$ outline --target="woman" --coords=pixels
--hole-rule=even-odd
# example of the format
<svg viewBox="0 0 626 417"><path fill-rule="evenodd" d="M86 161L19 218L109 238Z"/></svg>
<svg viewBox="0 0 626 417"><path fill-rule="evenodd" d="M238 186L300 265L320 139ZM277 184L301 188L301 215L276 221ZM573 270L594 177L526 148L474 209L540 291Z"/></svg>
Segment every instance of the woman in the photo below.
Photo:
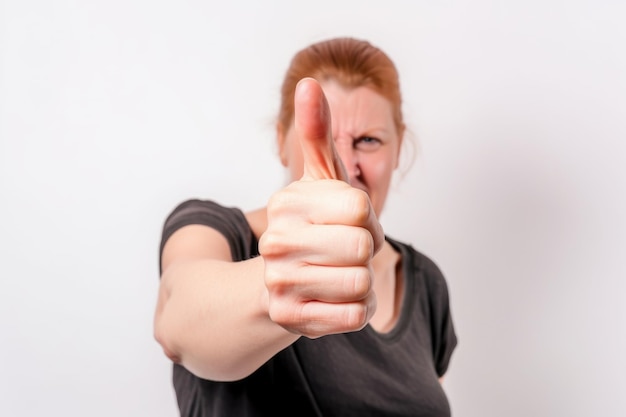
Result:
<svg viewBox="0 0 626 417"><path fill-rule="evenodd" d="M266 208L245 213L210 201L189 200L176 208L166 221L161 246L161 283L155 321L155 336L174 364L174 383L182 416L446 416L451 412L440 382L457 341L450 316L446 283L435 264L410 246L385 237L378 220L385 202L393 171L397 168L404 131L398 76L394 65L384 53L367 42L343 37L312 45L295 55L283 83L277 136L280 159L289 172L291 183L270 198Z"/></svg>

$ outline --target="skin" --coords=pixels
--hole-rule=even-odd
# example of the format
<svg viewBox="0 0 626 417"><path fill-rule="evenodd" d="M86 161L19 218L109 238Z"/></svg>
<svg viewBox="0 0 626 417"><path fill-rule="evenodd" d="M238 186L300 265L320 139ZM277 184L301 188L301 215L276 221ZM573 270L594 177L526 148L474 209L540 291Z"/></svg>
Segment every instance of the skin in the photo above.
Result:
<svg viewBox="0 0 626 417"><path fill-rule="evenodd" d="M325 83L326 97L317 81L306 79L299 83L295 96L295 122L287 132L278 132L281 161L287 166L294 181L271 197L266 208L245 214L259 241L260 256L243 262L232 263L228 244L223 236L209 227L197 225L186 226L175 232L165 245L162 258L162 274L155 318L155 336L168 356L202 378L225 381L237 380L247 376L281 350L303 336L313 338L328 334L357 331L369 323L377 330L386 331L395 323L402 289L398 279L399 256L384 240L383 230L377 219L384 205L392 172L397 166L401 137L392 127L390 105L385 99L368 89L345 90L333 83Z"/></svg>
<svg viewBox="0 0 626 417"><path fill-rule="evenodd" d="M381 215L388 192L393 172L398 166L403 132L398 132L393 119L392 106L388 100L368 87L362 87L347 89L333 79L320 83L330 111L331 124L329 132L323 132L324 136L333 138L327 144L331 149L320 156L315 147L303 148L297 132L307 129L298 125L300 121L297 113L293 126L286 132L278 131L278 141L281 161L288 170L291 182L312 177L319 178L340 178L348 183L353 187L366 193L377 217ZM381 252L373 258L370 266L375 270L376 279L371 283L378 300L377 312L370 318L370 323L376 330L383 332L391 330L397 318L402 292L401 283L397 279L401 271L399 267L399 257L388 243L383 243ZM323 172L311 171L326 166L333 168ZM323 160L324 155L330 155L330 159Z"/></svg>
<svg viewBox="0 0 626 417"><path fill-rule="evenodd" d="M333 80L320 83L329 106L331 115L331 135L334 141L334 146L347 174L346 181L353 187L363 190L368 194L377 216L381 214L388 192L393 172L398 166L403 132L398 132L393 121L392 108L390 102L370 88L362 87L347 89ZM302 177L304 169L304 158L298 142L296 129L292 127L285 133L279 131L278 139L281 161L288 169L292 182Z"/></svg>

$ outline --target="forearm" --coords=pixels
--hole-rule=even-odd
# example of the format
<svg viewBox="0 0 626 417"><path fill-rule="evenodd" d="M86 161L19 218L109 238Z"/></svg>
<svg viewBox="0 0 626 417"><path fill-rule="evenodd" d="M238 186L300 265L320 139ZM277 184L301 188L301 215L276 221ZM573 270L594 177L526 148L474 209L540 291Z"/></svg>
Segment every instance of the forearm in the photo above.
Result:
<svg viewBox="0 0 626 417"><path fill-rule="evenodd" d="M169 268L162 276L155 322L155 336L169 356L200 377L215 380L238 380L250 374L278 352L295 341L298 337L271 321L268 314L268 297L263 278L264 263L261 257L237 263L209 260L180 263Z"/></svg>

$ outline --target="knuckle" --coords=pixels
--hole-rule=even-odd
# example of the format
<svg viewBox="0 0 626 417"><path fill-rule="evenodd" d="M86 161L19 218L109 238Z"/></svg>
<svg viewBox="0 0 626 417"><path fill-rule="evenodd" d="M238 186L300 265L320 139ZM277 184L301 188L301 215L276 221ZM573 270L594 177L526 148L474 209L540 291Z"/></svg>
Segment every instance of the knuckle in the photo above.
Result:
<svg viewBox="0 0 626 417"><path fill-rule="evenodd" d="M271 320L278 324L282 326L288 326L292 324L293 318L291 304L287 302L281 297L271 297L270 301L269 310L269 315Z"/></svg>
<svg viewBox="0 0 626 417"><path fill-rule="evenodd" d="M266 258L270 258L277 257L284 253L285 253L287 245L286 244L280 233L271 230L267 230L266 232L262 234L259 240L258 247L260 255Z"/></svg>
<svg viewBox="0 0 626 417"><path fill-rule="evenodd" d="M306 334L307 330L306 321L304 314L304 307L302 303L295 303L281 299L279 302L270 303L269 316L272 321L289 331L298 334Z"/></svg>
<svg viewBox="0 0 626 417"><path fill-rule="evenodd" d="M350 282L350 289L355 299L359 300L364 298L368 295L371 290L372 286L372 282L370 274L369 269L365 267L360 267L355 269L354 273Z"/></svg>
<svg viewBox="0 0 626 417"><path fill-rule="evenodd" d="M347 306L346 317L346 327L351 330L359 330L364 327L367 323L368 315L368 307L366 303L355 303Z"/></svg>
<svg viewBox="0 0 626 417"><path fill-rule="evenodd" d="M259 252L262 256L266 257L271 255L275 249L274 250L275 244L275 239L274 235L268 230L264 233L263 233L259 239L258 246Z"/></svg>
<svg viewBox="0 0 626 417"><path fill-rule="evenodd" d="M285 308L301 299L299 292L298 280L294 278L294 276L291 270L286 268L284 264L266 266L264 279L266 287L270 295L270 304L273 304L277 306L285 306Z"/></svg>
<svg viewBox="0 0 626 417"><path fill-rule="evenodd" d="M287 188L285 188L275 193L270 197L268 201L267 208L268 217L270 218L276 215L279 215L285 211L289 207L294 204L294 193Z"/></svg>
<svg viewBox="0 0 626 417"><path fill-rule="evenodd" d="M282 326L287 327L289 323L288 317L285 313L285 309L277 302L271 302L268 311L270 319L277 324Z"/></svg>
<svg viewBox="0 0 626 417"><path fill-rule="evenodd" d="M266 267L264 276L265 284L270 294L278 294L282 293L282 289L284 288L284 281L283 277L276 268Z"/></svg>
<svg viewBox="0 0 626 417"><path fill-rule="evenodd" d="M368 263L371 259L373 255L374 249L374 242L372 237L370 233L365 229L357 229L356 233L355 250L356 262L359 264L364 264Z"/></svg>
<svg viewBox="0 0 626 417"><path fill-rule="evenodd" d="M370 202L369 197L365 191L355 188L351 188L348 194L348 203L352 217L356 224L363 224L367 222L370 216L371 206Z"/></svg>

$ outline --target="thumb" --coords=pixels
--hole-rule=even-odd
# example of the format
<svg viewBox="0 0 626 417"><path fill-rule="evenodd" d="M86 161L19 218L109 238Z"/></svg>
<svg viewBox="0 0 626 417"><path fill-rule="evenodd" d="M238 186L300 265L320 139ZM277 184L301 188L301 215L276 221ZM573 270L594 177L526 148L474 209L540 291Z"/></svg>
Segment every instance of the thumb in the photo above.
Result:
<svg viewBox="0 0 626 417"><path fill-rule="evenodd" d="M331 132L331 119L330 110L325 96L319 83L312 78L303 78L296 86L294 99L295 119L295 132L303 152L304 170L302 180L337 179L349 182L345 169L335 148Z"/></svg>

